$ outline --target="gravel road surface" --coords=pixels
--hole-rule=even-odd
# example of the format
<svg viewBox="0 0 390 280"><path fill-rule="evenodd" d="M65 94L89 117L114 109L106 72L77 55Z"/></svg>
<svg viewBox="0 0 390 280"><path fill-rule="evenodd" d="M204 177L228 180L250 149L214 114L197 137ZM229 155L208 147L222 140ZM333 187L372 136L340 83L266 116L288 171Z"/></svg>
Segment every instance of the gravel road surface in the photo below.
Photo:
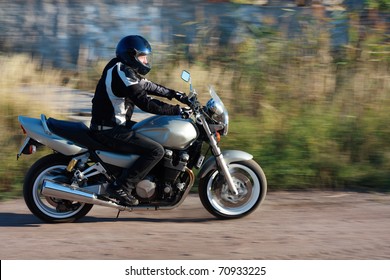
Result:
<svg viewBox="0 0 390 280"><path fill-rule="evenodd" d="M46 224L37 219L29 212L22 199L0 202L0 238L2 244L0 248L0 259L131 259L300 259L304 260L321 259L364 259L390 259L390 196L376 193L322 192L315 192L270 192L266 198L263 205L250 215L241 219L224 221L215 219L203 208L197 195L193 194L177 209L166 211L122 212L116 220L116 210L95 206L88 215L76 223L64 224Z"/></svg>

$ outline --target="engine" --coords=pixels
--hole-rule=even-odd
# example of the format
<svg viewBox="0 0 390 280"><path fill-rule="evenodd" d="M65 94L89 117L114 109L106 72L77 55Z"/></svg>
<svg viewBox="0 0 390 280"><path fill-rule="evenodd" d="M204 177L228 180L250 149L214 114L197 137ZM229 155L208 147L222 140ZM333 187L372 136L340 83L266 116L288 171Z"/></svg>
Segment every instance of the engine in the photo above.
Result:
<svg viewBox="0 0 390 280"><path fill-rule="evenodd" d="M143 199L152 199L156 192L156 183L150 180L150 178L147 178L137 183L139 184L136 185L136 192L139 197Z"/></svg>
<svg viewBox="0 0 390 280"><path fill-rule="evenodd" d="M165 200L173 196L176 191L182 191L186 185L178 180L179 176L184 172L187 165L189 159L189 155L185 152L174 152L171 150L166 150L165 155L159 166L157 166L158 172L153 174L158 176L148 176L144 179L137 183L135 190L138 197L142 200L149 201L157 199Z"/></svg>

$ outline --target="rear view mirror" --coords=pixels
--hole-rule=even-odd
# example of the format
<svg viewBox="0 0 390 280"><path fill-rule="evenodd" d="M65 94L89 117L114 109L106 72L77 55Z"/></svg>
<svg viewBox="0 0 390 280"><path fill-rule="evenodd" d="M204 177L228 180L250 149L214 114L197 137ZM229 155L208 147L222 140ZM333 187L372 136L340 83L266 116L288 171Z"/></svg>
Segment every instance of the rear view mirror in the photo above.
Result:
<svg viewBox="0 0 390 280"><path fill-rule="evenodd" d="M184 81L189 82L190 82L191 78L190 73L185 70L183 70L182 73L181 77Z"/></svg>
<svg viewBox="0 0 390 280"><path fill-rule="evenodd" d="M191 76L189 72L185 70L183 70L182 73L181 78L188 83L189 83L190 89L189 95L188 98L190 99L195 95L196 95L195 89L194 91L192 84L191 77Z"/></svg>

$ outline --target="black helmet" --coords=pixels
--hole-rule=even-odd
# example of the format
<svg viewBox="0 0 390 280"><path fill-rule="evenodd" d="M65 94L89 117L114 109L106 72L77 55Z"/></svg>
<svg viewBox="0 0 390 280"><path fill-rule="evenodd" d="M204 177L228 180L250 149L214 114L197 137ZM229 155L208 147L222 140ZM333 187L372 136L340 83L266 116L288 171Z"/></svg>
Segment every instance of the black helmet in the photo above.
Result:
<svg viewBox="0 0 390 280"><path fill-rule="evenodd" d="M120 40L116 48L116 55L119 60L130 67L134 70L141 75L146 75L151 69L151 60L152 50L150 45L148 41L142 37L138 35L132 35L124 37ZM147 56L147 61L142 62L137 58L140 56Z"/></svg>

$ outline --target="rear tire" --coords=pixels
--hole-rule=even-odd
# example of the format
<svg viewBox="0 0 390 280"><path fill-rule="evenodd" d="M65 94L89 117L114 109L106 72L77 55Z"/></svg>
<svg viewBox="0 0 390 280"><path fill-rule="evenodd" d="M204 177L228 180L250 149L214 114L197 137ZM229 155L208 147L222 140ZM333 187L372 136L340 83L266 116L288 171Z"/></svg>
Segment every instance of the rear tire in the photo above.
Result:
<svg viewBox="0 0 390 280"><path fill-rule="evenodd" d="M200 180L199 187L199 194L201 202L208 212L220 219L234 219L243 217L253 212L262 202L265 198L267 190L267 183L265 175L260 166L253 160L246 161L234 162L229 164L229 171L236 186L240 194L235 195L230 192L224 178L217 169L212 170L210 173Z"/></svg>
<svg viewBox="0 0 390 280"><path fill-rule="evenodd" d="M66 168L70 159L60 154L50 154L40 159L31 166L25 177L23 188L23 193L26 204L30 210L35 216L44 221L50 223L58 223L73 222L85 216L91 209L93 205L79 202L59 199L51 197L44 197L41 193L42 184L44 179L48 179L59 182L69 184L71 183L69 179L66 175Z"/></svg>

